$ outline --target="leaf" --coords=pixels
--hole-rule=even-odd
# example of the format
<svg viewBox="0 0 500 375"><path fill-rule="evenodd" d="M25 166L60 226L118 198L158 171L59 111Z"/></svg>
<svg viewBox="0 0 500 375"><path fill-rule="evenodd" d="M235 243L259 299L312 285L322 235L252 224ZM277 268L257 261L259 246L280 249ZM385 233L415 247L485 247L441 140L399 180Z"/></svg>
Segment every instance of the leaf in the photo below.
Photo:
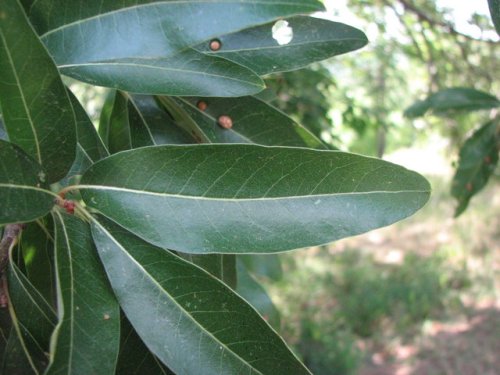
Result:
<svg viewBox="0 0 500 375"><path fill-rule="evenodd" d="M31 358L31 362L33 367L42 372L48 364L48 360L45 354L49 351L50 336L56 324L57 320L56 314L50 305L29 281L26 277L19 269L14 261L12 251L10 251L9 257L8 280L10 305L9 307L13 321L21 341L24 350L27 357Z"/></svg>
<svg viewBox="0 0 500 375"><path fill-rule="evenodd" d="M51 339L51 348L50 365L45 374L49 375L62 373L77 374L109 375L114 373L119 347L119 333L120 317L119 308L110 288L94 248L88 224L73 216L54 211L56 248L55 259L58 294L58 311L59 321Z"/></svg>
<svg viewBox="0 0 500 375"><path fill-rule="evenodd" d="M18 335L14 329L12 329L9 334L7 343L3 359L2 367L0 373L3 375L32 375L36 374L29 362L23 349L23 347Z"/></svg>
<svg viewBox="0 0 500 375"><path fill-rule="evenodd" d="M174 144L190 144L195 143L194 137L176 125L173 119L156 101L154 96L148 95L135 95L133 94L129 96L129 119L132 138L133 148L151 145Z"/></svg>
<svg viewBox="0 0 500 375"><path fill-rule="evenodd" d="M8 141L8 136L5 130L5 126L4 126L2 118L0 113L0 140Z"/></svg>
<svg viewBox="0 0 500 375"><path fill-rule="evenodd" d="M210 254L198 255L182 253L177 254L192 263L200 267L220 280L233 289L235 289L237 285L236 258L235 255L229 254Z"/></svg>
<svg viewBox="0 0 500 375"><path fill-rule="evenodd" d="M498 163L499 158L500 132L500 118L499 117L487 123L477 130L463 145L460 152L460 157L457 170L453 179L451 193L458 201L458 206L455 212L455 217L457 217L465 211L471 198L481 190L487 183L494 171Z"/></svg>
<svg viewBox="0 0 500 375"><path fill-rule="evenodd" d="M18 147L13 144L0 140L0 202L2 202L0 209L0 224L30 221L42 216L49 212L54 204L54 196L48 191L43 189L48 187L45 181L45 173L38 164L27 155Z"/></svg>
<svg viewBox="0 0 500 375"><path fill-rule="evenodd" d="M128 115L128 100L125 94L118 91L114 99L112 111L109 119L108 138L108 147L111 154L121 151L131 149L131 139Z"/></svg>
<svg viewBox="0 0 500 375"><path fill-rule="evenodd" d="M409 216L425 204L430 194L429 184L421 175L385 161L336 151L318 151L309 149L247 145L198 145L194 146L165 146L147 147L119 153L95 163L83 176L80 190L85 203L152 244L162 247L188 253L260 253L284 251L302 247L318 245L387 225Z"/></svg>
<svg viewBox="0 0 500 375"><path fill-rule="evenodd" d="M292 146L322 149L326 148L323 143L305 128L298 124L282 112L268 104L254 97L249 96L238 98L160 98L161 101L172 114L181 111L190 118L189 122L183 117L178 117L177 123L187 131L193 128L193 122L196 127L195 134L203 133L198 137L212 143L252 143L277 146ZM219 116L229 116L232 120L232 128L224 129L218 123ZM198 107L202 103L206 103L206 109L201 111ZM178 107L177 111L173 107Z"/></svg>
<svg viewBox="0 0 500 375"><path fill-rule="evenodd" d="M2 76L0 83L0 99L5 125L10 141L17 144L44 167L47 174L47 182L52 183L63 178L70 168L75 157L76 138L75 119L72 107L56 66L28 22L19 3L15 0L3 0L0 4L0 69Z"/></svg>
<svg viewBox="0 0 500 375"><path fill-rule="evenodd" d="M488 3L491 16L494 25L498 35L500 36L500 0L488 0Z"/></svg>
<svg viewBox="0 0 500 375"><path fill-rule="evenodd" d="M117 367L116 375L175 375L168 368L164 366L156 356L150 352L136 332L126 317L122 314L120 332L121 330L121 341L120 350Z"/></svg>
<svg viewBox="0 0 500 375"><path fill-rule="evenodd" d="M431 110L434 114L446 115L450 112L455 111L471 111L496 108L500 106L500 102L496 97L484 92L469 88L464 88L456 87L441 90L431 95L423 101L417 101L405 111L405 116L412 118L422 116Z"/></svg>
<svg viewBox="0 0 500 375"><path fill-rule="evenodd" d="M23 230L20 243L27 277L37 291L51 304L55 302L55 283L53 269L53 261L54 245L52 235L48 228L52 229L51 217L47 216L46 218L40 219L33 223L28 224Z"/></svg>
<svg viewBox="0 0 500 375"><path fill-rule="evenodd" d="M215 374L219 375L246 374L305 374L309 373L290 351L279 336L259 317L257 313L228 287L208 273L167 251L150 245L101 217L93 223L93 234L100 256L117 297L127 317L150 350L177 374Z"/></svg>
<svg viewBox="0 0 500 375"><path fill-rule="evenodd" d="M268 22L280 17L323 10L321 3L316 0L229 0L201 1L197 0L175 1L128 0L120 2L93 0L79 0L68 3L64 0L41 0L36 2L30 10L31 19L63 73L87 82L139 93L174 95L234 96L246 95L260 91L264 86L259 77L250 70L220 58L205 55L189 48L214 37Z"/></svg>
<svg viewBox="0 0 500 375"><path fill-rule="evenodd" d="M106 96L101 112L99 120L98 133L106 148L109 143L109 124L112 112L114 107L114 103L116 96L116 90L111 90Z"/></svg>
<svg viewBox="0 0 500 375"><path fill-rule="evenodd" d="M288 26L294 32L290 43L280 45L273 36L272 29L274 22L247 29L234 33L218 37L221 43L221 49L217 51L211 51L206 42L194 47L199 51L211 55L222 57L250 69L260 75L293 70L302 68L313 63L358 49L366 45L368 41L366 35L361 31L345 24L312 17L299 16L287 19Z"/></svg>
<svg viewBox="0 0 500 375"><path fill-rule="evenodd" d="M271 280L276 281L281 280L283 276L283 272L280 259L277 254L272 254L260 255L252 254L250 255L239 255L238 258L249 272L257 276L265 277Z"/></svg>
<svg viewBox="0 0 500 375"><path fill-rule="evenodd" d="M237 271L238 279L236 292L256 309L260 314L269 324L277 329L280 327L280 316L279 312L274 305L271 299L264 288L250 275L240 259L237 260Z"/></svg>
<svg viewBox="0 0 500 375"><path fill-rule="evenodd" d="M85 110L80 103L74 94L68 89L68 94L76 117L77 133L77 140L81 150L92 163L110 155L106 148Z"/></svg>

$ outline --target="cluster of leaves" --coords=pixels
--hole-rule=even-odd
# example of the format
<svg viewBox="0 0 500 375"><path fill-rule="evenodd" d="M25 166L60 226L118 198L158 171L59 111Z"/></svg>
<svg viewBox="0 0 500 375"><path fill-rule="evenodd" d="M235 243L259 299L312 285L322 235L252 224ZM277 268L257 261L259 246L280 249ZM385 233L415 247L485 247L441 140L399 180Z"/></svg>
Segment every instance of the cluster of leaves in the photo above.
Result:
<svg viewBox="0 0 500 375"><path fill-rule="evenodd" d="M465 211L471 198L483 188L493 174L498 164L500 147L500 115L497 115L478 128L464 143L460 150L459 160L452 183L451 194L458 202L455 212L455 218ZM452 116L459 112L467 112L488 109L494 109L500 107L500 100L490 94L470 88L450 88L441 90L431 95L424 100L418 101L406 110L405 115L411 118L422 116L428 112L443 116Z"/></svg>
<svg viewBox="0 0 500 375"><path fill-rule="evenodd" d="M362 47L367 42L363 32L346 25L299 15L323 9L317 0L129 1L1 0L0 7L0 99L3 121L0 144L0 224L2 228L2 302L8 297L9 319L2 310L2 369L5 374L211 374L303 374L310 373L263 318L237 292L263 311L270 306L250 274L259 271L258 263L240 254L271 253L324 243L387 225L410 215L426 203L430 193L429 183L416 173L384 161L326 149L320 139L255 95L264 88L262 75L300 68L313 62ZM77 99L63 84L60 74L115 89L105 103L97 132ZM271 32L274 21L287 17L294 36L289 44L279 45Z"/></svg>

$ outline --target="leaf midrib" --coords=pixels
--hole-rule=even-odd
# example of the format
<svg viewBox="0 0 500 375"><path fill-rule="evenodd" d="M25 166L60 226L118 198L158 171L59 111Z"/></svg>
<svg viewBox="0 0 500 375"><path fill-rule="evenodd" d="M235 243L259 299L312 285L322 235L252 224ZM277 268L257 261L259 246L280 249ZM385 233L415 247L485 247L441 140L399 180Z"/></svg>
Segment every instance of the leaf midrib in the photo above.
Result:
<svg viewBox="0 0 500 375"><path fill-rule="evenodd" d="M237 202L256 201L269 201L293 199L313 198L317 198L337 196L354 196L378 194L390 194L413 193L430 193L430 190L406 190L390 191L378 190L362 192L352 192L338 193L322 194L300 195L289 196L269 197L241 198L237 198L233 197L229 198L222 198L188 195L184 195L169 193L165 193L126 188L102 185L90 185L83 184L74 187L83 190L93 190L97 191L101 190L123 192L134 194L140 194L168 198L175 198L196 200L219 201L233 201Z"/></svg>

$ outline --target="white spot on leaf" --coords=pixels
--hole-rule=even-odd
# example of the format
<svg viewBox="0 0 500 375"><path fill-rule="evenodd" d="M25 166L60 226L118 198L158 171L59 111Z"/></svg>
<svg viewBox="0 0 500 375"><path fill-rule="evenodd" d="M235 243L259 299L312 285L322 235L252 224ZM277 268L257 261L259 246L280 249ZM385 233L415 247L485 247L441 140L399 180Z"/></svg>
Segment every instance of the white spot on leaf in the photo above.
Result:
<svg viewBox="0 0 500 375"><path fill-rule="evenodd" d="M290 27L288 22L284 20L279 20L273 25L272 30L272 37L277 41L279 45L286 45L290 43L292 41L293 37L293 31L292 27Z"/></svg>

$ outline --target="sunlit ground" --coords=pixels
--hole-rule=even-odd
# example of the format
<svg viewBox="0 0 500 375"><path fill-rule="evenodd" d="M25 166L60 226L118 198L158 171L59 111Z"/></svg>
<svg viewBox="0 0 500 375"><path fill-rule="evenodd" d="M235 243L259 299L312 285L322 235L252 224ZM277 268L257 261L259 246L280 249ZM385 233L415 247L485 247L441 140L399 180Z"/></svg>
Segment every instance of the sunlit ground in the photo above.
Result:
<svg viewBox="0 0 500 375"><path fill-rule="evenodd" d="M393 161L419 171L428 177L433 186L433 195L426 207L412 217L395 225L352 238L339 241L325 248L311 248L281 255L286 274L281 282L266 285L282 314L281 332L292 345L315 374L360 374L364 375L445 374L498 374L500 367L500 306L498 273L500 269L500 188L498 180L472 199L469 209L458 219L453 218L454 202L448 193L452 170L448 161L441 154L446 150L439 142L424 150L406 150L387 157Z"/></svg>

